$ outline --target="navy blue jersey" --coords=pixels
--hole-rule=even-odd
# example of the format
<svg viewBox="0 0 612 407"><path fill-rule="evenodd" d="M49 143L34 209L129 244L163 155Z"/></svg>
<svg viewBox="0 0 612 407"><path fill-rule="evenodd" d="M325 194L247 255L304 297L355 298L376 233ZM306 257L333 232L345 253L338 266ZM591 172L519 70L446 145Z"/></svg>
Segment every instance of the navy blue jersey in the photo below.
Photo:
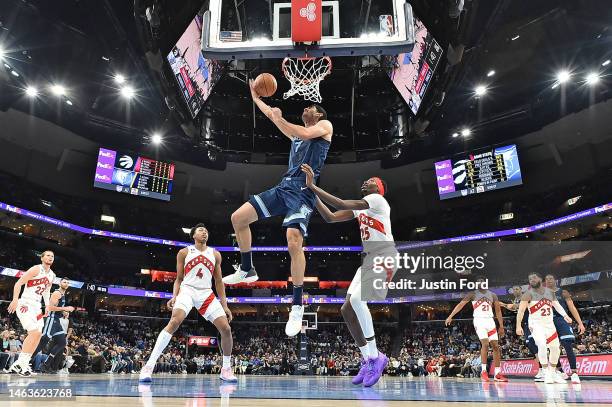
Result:
<svg viewBox="0 0 612 407"><path fill-rule="evenodd" d="M557 300L560 304L565 310L568 315L569 315L569 311L567 303L565 299L562 294L563 290L559 288L554 292L554 293ZM557 310L553 308L553 313L554 317L561 317L561 316L557 311Z"/></svg>
<svg viewBox="0 0 612 407"><path fill-rule="evenodd" d="M302 164L308 164L313 170L315 178L319 177L320 171L324 163L331 144L330 142L322 138L318 138L305 140L295 138L292 140L289 160L288 169L284 176L284 177L295 178L305 178L305 175L300 168Z"/></svg>
<svg viewBox="0 0 612 407"><path fill-rule="evenodd" d="M49 317L54 319L58 319L58 320L63 317L63 312L61 311L53 311L49 313ZM67 299L65 295L66 294L62 294L57 304L58 307L63 307L67 306Z"/></svg>

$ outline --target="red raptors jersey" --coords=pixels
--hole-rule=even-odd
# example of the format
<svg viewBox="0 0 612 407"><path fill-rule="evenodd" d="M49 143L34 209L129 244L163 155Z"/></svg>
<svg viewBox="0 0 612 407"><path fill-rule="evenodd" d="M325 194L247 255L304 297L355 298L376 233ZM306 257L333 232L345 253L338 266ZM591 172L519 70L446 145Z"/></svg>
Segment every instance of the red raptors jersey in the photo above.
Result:
<svg viewBox="0 0 612 407"><path fill-rule="evenodd" d="M193 245L187 247L188 252L185 259L184 272L184 278L181 284L197 289L211 289L212 285L212 277L215 267L215 262L214 249L208 246L204 251L200 251Z"/></svg>
<svg viewBox="0 0 612 407"><path fill-rule="evenodd" d="M493 305L493 296L492 292L488 290L484 292L477 290L474 293L474 297L472 301L473 311L473 318L493 318L493 313L492 309Z"/></svg>
<svg viewBox="0 0 612 407"><path fill-rule="evenodd" d="M390 214L390 207L387 201L382 195L376 193L365 196L363 199L368 202L370 208L363 210L354 210L353 213L359 223L362 241L394 241L391 229Z"/></svg>
<svg viewBox="0 0 612 407"><path fill-rule="evenodd" d="M535 322L535 321L553 324L553 301L556 301L555 295L549 288L544 288L544 292L539 292L530 287L529 291L531 295L531 300L528 307L529 313L529 322Z"/></svg>
<svg viewBox="0 0 612 407"><path fill-rule="evenodd" d="M37 275L33 278L26 282L25 287L21 296L20 299L29 301L40 304L42 297L43 292L52 285L55 275L53 271L49 269L49 272L45 271L42 265L38 266L39 271Z"/></svg>

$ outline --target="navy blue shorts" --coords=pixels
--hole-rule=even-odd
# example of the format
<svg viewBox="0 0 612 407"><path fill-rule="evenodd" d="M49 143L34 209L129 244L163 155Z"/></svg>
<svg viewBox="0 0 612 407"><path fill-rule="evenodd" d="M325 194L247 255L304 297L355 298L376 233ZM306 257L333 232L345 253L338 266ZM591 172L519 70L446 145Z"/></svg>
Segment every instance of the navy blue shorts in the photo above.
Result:
<svg viewBox="0 0 612 407"><path fill-rule="evenodd" d="M575 336L571 327L561 316L555 316L553 319L554 324L560 341L567 340L571 341L575 341Z"/></svg>
<svg viewBox="0 0 612 407"><path fill-rule="evenodd" d="M47 317L42 331L43 336L47 336L49 338L61 334L65 334L64 330L59 321L60 319Z"/></svg>
<svg viewBox="0 0 612 407"><path fill-rule="evenodd" d="M279 185L261 193L253 196L249 199L249 203L254 207L260 219L276 216L284 216L283 227L292 227L301 230L303 236L307 236L308 224L316 202L315 194L305 185L305 179L301 178L284 178Z"/></svg>
<svg viewBox="0 0 612 407"><path fill-rule="evenodd" d="M524 333L525 342L533 341L532 335L530 331L527 323L523 323L522 326Z"/></svg>

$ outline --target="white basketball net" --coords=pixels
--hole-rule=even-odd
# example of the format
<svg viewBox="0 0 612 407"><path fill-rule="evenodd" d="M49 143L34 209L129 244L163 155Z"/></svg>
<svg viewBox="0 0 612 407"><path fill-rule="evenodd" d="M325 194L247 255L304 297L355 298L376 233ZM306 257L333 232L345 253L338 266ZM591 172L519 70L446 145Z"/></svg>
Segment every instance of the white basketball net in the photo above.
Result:
<svg viewBox="0 0 612 407"><path fill-rule="evenodd" d="M282 65L283 73L291 85L290 90L284 93L283 97L286 99L296 94L300 95L305 99L319 104L322 100L319 89L320 82L332 71L332 60L328 57L321 58L284 58Z"/></svg>

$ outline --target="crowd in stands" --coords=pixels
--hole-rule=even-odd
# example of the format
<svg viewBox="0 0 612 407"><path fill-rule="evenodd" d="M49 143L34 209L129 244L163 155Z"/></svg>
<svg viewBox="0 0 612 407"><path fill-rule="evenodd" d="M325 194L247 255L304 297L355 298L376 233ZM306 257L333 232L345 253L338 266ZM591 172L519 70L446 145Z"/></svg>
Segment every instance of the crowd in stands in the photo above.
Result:
<svg viewBox="0 0 612 407"><path fill-rule="evenodd" d="M442 322L413 323L407 330L399 333L395 327L377 327L377 347L391 357L386 374L401 376L435 375L442 376L469 376L479 373L480 363L479 342L475 336L471 321L455 321L451 327L445 327ZM138 372L148 357L157 336L166 321L149 319L124 319L106 316L89 317L83 315L72 318L66 356L71 372L126 374ZM237 374L258 374L273 375L294 374L298 357L298 339L285 337L283 324L241 322L233 325L234 342L233 365ZM360 354L344 324L320 324L318 330L308 331L311 373L318 375L354 375L359 368ZM203 349L191 345L186 353L186 338L190 335L215 335L214 327L201 323L186 323L179 330L158 362L155 371L169 373L218 373L222 362L218 349ZM596 312L587 310L582 313L587 332L579 338L576 347L577 354L612 352L612 333L609 322L609 311L601 309ZM7 368L20 351L25 334L14 316L8 317L4 308L0 314L0 370ZM506 336L500 340L503 358L531 357L523 342L514 332L512 319L506 319ZM401 335L399 346L394 349L393 338ZM36 368L40 360L33 360Z"/></svg>

